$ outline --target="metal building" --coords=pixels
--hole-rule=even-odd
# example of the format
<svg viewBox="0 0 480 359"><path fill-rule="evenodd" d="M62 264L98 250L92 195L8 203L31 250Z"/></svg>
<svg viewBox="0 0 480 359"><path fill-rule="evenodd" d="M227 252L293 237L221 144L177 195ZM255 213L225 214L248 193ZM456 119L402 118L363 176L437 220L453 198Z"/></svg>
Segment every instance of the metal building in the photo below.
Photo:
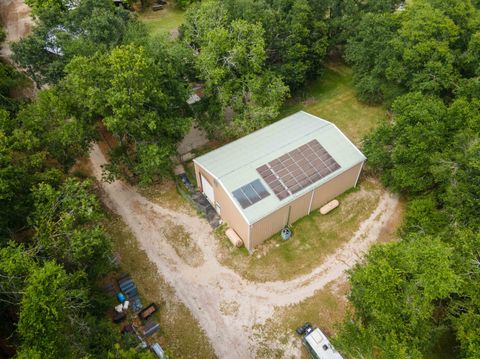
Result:
<svg viewBox="0 0 480 359"><path fill-rule="evenodd" d="M286 226L315 210L350 188L356 186L363 164L366 158L340 130L332 123L302 111L294 114L266 127L197 158L194 162L198 186L222 218L240 237L249 251L253 250L256 246Z"/></svg>

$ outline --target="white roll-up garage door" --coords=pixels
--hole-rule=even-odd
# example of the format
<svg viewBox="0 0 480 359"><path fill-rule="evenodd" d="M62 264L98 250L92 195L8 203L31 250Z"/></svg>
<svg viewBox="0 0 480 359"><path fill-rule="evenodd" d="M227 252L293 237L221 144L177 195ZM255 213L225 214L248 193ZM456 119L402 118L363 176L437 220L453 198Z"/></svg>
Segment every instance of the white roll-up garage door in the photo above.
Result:
<svg viewBox="0 0 480 359"><path fill-rule="evenodd" d="M212 205L214 205L214 193L213 188L207 180L201 175L202 190L205 195Z"/></svg>

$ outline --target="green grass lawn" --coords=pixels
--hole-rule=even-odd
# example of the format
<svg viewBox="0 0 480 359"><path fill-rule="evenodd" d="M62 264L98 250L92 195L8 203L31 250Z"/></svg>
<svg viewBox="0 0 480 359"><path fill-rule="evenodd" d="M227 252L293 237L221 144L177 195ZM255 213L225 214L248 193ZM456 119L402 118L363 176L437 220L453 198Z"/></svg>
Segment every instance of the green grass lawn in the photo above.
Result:
<svg viewBox="0 0 480 359"><path fill-rule="evenodd" d="M303 110L330 121L336 124L354 143L359 144L363 136L376 126L379 120L385 117L385 109L381 106L369 106L358 101L355 95L352 83L352 70L348 67L344 65L328 65L323 75L318 78L307 83L303 90L294 94L281 111L281 118L298 111Z"/></svg>
<svg viewBox="0 0 480 359"><path fill-rule="evenodd" d="M179 9L173 4L170 1L165 8L161 10L155 12L150 9L144 11L139 14L139 18L146 26L149 33L153 36L163 34L169 34L172 30L177 28L184 22L185 16L185 11Z"/></svg>
<svg viewBox="0 0 480 359"><path fill-rule="evenodd" d="M281 348L288 342L293 341L300 345L301 337L294 332L296 328L308 321L317 326L328 336L332 336L336 334L338 328L337 325L343 318L348 307L348 303L346 298L349 288L348 283L338 282L329 283L324 289L318 291L312 296L299 303L285 307L276 308L273 317L269 319L262 325L257 326L254 330L253 334L257 339L259 349L256 354L256 358L288 357ZM302 344L301 358L311 358L304 346ZM272 342L276 348L272 351Z"/></svg>
<svg viewBox="0 0 480 359"><path fill-rule="evenodd" d="M252 255L248 254L247 250L242 247L240 250L232 246L224 234L224 228L220 228L215 232L219 247L218 257L222 264L230 267L247 279L254 281L265 281L288 280L309 272L322 263L323 259L332 253L344 243L350 240L362 221L368 218L377 205L384 190L376 180L364 178L358 187L349 191L338 197L340 206L327 215L321 215L317 210L299 220L292 225L293 237L286 242L277 234L260 245ZM388 237L387 232L381 237ZM389 241L392 238L384 238Z"/></svg>

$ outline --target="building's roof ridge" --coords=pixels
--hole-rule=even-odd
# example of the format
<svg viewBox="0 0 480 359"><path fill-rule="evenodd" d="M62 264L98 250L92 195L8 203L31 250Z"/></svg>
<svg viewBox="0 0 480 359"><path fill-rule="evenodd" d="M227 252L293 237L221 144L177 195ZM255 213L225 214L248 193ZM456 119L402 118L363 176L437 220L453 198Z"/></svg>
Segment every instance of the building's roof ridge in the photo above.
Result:
<svg viewBox="0 0 480 359"><path fill-rule="evenodd" d="M283 147L288 147L292 143L296 142L303 137L306 137L316 131L324 127L329 126L334 126L334 124L329 121L310 114L304 111L299 111L286 117L267 126L257 130L247 135L237 139L194 159L194 161L201 164L202 157L203 158L214 156L217 152L224 151L239 144L240 143L249 141L253 137L258 136L259 133L272 129L272 127L279 127L282 123L292 119L300 113L306 114L316 120L320 120L323 122L321 126L316 127L310 131L302 134L289 141L282 144L281 145L279 141L279 146L275 149L277 150ZM215 174L216 178L220 179L243 167L247 166L250 163L258 160L269 155L269 154L263 154L258 157L251 158L249 162L245 162L233 169L220 175Z"/></svg>

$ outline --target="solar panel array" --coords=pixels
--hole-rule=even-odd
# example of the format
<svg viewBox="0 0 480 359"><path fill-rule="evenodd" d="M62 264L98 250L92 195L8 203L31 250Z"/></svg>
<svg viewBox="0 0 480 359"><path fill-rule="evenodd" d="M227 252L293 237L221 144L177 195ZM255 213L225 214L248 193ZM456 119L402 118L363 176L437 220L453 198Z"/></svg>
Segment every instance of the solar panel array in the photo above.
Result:
<svg viewBox="0 0 480 359"><path fill-rule="evenodd" d="M280 200L284 199L291 195L316 182L340 168L340 166L317 140L313 140L257 168L257 171Z"/></svg>
<svg viewBox="0 0 480 359"><path fill-rule="evenodd" d="M232 192L233 196L237 199L243 209L247 208L252 205L256 203L262 199L270 195L269 193L263 185L258 179L250 183L239 188Z"/></svg>

